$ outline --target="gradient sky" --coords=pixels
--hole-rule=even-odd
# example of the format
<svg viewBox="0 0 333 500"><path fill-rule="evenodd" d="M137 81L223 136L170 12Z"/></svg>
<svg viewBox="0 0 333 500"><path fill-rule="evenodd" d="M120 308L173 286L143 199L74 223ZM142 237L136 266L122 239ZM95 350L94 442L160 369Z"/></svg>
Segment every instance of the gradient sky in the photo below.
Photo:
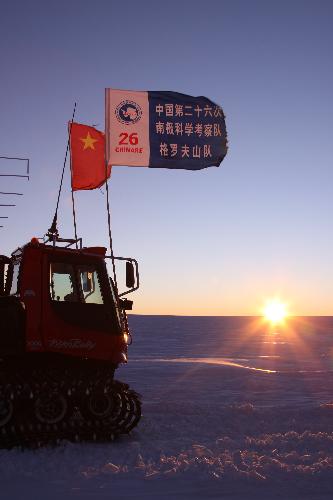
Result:
<svg viewBox="0 0 333 500"><path fill-rule="evenodd" d="M142 286L132 297L135 303L134 313L169 314L226 315L257 314L267 298L277 295L288 304L292 314L333 315L333 171L332 166L333 68L333 2L324 0L314 1L179 0L159 1L14 1L1 3L0 32L1 91L0 96L0 155L30 157L32 179L11 181L1 178L2 189L24 190L16 208L9 208L11 216L0 231L1 253L7 254L34 236L42 236L49 228L54 211L67 138L67 122L71 117L74 101L78 103L76 121L104 128L104 87L140 90L171 90L194 95L204 95L220 104L225 111L229 142L229 153L219 168L210 168L199 172L119 167L114 167L110 183L114 248L116 254L135 257L139 260ZM78 227L86 245L108 245L104 190L77 193ZM73 236L69 183L67 174L60 212L62 236ZM0 162L0 170L4 172L15 166Z"/></svg>

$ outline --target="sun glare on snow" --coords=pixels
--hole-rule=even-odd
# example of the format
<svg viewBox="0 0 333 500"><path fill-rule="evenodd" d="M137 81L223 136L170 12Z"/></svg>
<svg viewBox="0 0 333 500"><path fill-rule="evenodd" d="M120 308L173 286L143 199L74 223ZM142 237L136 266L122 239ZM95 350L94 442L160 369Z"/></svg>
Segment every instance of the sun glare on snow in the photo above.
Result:
<svg viewBox="0 0 333 500"><path fill-rule="evenodd" d="M263 314L266 320L270 321L270 322L275 324L276 323L282 322L288 315L287 310L287 306L278 300L276 299L272 299L266 303L266 305L263 310Z"/></svg>

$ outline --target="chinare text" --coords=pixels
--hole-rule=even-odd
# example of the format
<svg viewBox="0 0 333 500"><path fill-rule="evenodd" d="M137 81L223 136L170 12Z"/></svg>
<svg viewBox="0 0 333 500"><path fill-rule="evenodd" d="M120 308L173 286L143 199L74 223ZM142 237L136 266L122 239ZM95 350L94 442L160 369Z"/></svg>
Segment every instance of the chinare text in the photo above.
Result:
<svg viewBox="0 0 333 500"><path fill-rule="evenodd" d="M125 153L123 152L130 153L135 153L142 154L143 152L143 148L141 147L136 147L124 146L122 147L116 147L115 150L118 153Z"/></svg>

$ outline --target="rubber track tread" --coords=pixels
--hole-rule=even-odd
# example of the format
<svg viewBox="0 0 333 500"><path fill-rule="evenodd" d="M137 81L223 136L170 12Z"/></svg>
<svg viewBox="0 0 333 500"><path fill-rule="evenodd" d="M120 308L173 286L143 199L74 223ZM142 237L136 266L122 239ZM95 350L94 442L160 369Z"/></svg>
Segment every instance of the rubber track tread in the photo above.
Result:
<svg viewBox="0 0 333 500"><path fill-rule="evenodd" d="M50 444L55 445L64 439L75 442L90 441L106 442L114 440L118 436L122 434L128 434L138 423L141 417L141 405L140 396L134 391L129 389L128 385L115 380L103 382L103 377L95 378L94 382L87 382L80 377L73 381L68 374L60 380L55 376L49 376L41 383L37 373L31 377L30 383L22 383L17 376L7 377L5 383L3 375L0 380L0 406L2 401L10 400L14 406L13 416L9 422L0 427L0 448L11 448L16 447L27 448L35 448ZM65 398L68 406L66 415L59 423L50 424L39 422L35 414L34 406L37 399L44 394L60 393ZM114 404L111 414L103 418L97 418L87 415L85 406L88 396L98 391L110 395Z"/></svg>

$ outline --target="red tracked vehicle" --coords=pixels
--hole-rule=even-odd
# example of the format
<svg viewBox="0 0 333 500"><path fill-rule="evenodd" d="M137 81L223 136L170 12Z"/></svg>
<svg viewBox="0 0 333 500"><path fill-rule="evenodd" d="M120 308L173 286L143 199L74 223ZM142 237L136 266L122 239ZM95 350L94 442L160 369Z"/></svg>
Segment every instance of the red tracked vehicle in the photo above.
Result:
<svg viewBox="0 0 333 500"><path fill-rule="evenodd" d="M26 445L67 439L79 441L92 439L109 440L122 433L127 433L136 426L141 416L141 405L138 395L125 384L114 380L114 370L122 363L126 363L128 341L131 337L128 327L126 311L132 308L132 302L120 297L139 287L138 263L132 258L114 257L126 262L126 285L129 290L120 295L114 282L108 275L106 263L106 249L99 247L81 248L81 240L64 240L54 236L43 243L35 238L31 242L16 250L10 257L0 256L0 442L2 446Z"/></svg>

